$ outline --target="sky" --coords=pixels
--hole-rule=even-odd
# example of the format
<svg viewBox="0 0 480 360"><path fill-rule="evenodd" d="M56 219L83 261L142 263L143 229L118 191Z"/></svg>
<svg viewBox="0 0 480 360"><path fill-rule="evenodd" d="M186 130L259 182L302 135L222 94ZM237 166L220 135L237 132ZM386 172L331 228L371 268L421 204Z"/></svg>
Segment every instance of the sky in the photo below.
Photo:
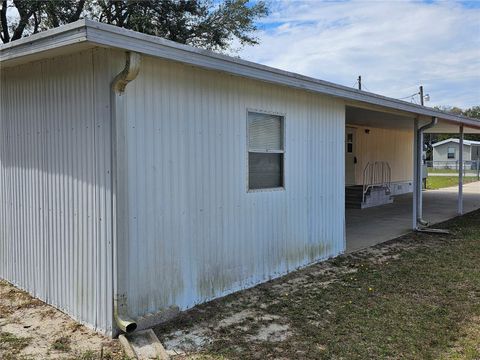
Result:
<svg viewBox="0 0 480 360"><path fill-rule="evenodd" d="M310 0L268 0L270 7L270 15L259 22L260 30L257 34L261 44L242 48L236 55L244 59L356 88L356 78L361 74L363 89L372 92L395 98L403 98L407 101L419 102L419 96L408 97L418 92L418 87L423 84L425 93L430 95L430 101L424 104L428 106L456 106L464 108L480 105L480 1L439 1L435 0L417 1L402 0L376 1L354 0L332 1Z"/></svg>

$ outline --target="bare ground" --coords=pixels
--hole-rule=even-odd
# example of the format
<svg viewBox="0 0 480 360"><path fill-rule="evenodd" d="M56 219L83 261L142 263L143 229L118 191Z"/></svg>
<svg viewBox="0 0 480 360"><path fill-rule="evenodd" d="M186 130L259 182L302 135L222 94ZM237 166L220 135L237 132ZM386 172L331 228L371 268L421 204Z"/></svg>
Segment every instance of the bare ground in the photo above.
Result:
<svg viewBox="0 0 480 360"><path fill-rule="evenodd" d="M81 359L85 360L102 359L120 360L125 358L120 345L117 340L112 340L93 331L78 323L62 312L34 298L8 283L0 280L0 359L7 360L20 359L24 360L31 359L39 360L46 359Z"/></svg>

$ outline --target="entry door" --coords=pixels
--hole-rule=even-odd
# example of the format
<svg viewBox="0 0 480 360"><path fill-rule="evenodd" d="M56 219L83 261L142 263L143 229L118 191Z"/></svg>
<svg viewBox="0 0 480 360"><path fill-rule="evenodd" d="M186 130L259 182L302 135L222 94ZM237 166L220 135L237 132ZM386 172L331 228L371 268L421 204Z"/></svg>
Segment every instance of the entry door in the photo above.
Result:
<svg viewBox="0 0 480 360"><path fill-rule="evenodd" d="M345 185L355 185L356 183L355 170L357 161L355 151L356 145L355 147L356 135L356 129L347 127L346 129L345 142Z"/></svg>

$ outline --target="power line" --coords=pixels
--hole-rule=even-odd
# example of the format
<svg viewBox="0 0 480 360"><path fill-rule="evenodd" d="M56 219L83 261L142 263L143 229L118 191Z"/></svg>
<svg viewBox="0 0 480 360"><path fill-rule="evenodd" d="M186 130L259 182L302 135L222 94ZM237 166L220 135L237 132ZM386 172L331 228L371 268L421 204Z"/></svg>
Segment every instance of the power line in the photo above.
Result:
<svg viewBox="0 0 480 360"><path fill-rule="evenodd" d="M414 94L404 97L400 98L396 98L399 100L402 100L414 97L414 96L418 95L418 93L414 93Z"/></svg>
<svg viewBox="0 0 480 360"><path fill-rule="evenodd" d="M363 88L368 92L372 92L370 89L363 85Z"/></svg>

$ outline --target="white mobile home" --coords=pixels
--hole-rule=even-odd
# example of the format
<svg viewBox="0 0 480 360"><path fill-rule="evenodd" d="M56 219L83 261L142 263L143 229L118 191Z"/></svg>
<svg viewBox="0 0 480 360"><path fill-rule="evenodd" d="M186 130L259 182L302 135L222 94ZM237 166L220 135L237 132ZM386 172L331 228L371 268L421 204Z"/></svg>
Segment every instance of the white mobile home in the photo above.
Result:
<svg viewBox="0 0 480 360"><path fill-rule="evenodd" d="M109 334L145 326L202 302L272 279L297 268L344 252L346 247L345 220L345 186L362 186L364 199L379 184L399 193L418 189L418 139L427 128L444 132L480 132L479 121L279 70L87 20L83 20L1 46L0 181L0 276L92 327ZM422 207L414 191L413 228Z"/></svg>
<svg viewBox="0 0 480 360"><path fill-rule="evenodd" d="M458 169L458 164L460 157L460 152L459 154L460 147L459 145L460 139L450 138L433 144L432 143L433 151L433 168ZM477 169L480 158L480 141L464 140L463 145L463 161L465 162L464 166L469 169Z"/></svg>

